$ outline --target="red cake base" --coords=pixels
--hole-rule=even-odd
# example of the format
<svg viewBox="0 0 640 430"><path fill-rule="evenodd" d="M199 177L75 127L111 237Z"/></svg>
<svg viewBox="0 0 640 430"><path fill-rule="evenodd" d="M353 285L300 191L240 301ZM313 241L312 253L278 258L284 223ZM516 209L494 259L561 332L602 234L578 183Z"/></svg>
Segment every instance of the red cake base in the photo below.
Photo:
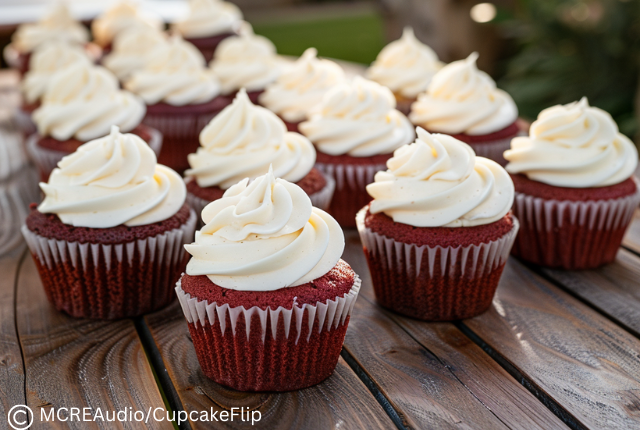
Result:
<svg viewBox="0 0 640 430"><path fill-rule="evenodd" d="M489 308L499 282L517 227L511 215L507 215L499 221L482 226L454 228L418 228L395 222L385 214L371 214L367 206L358 215L358 228L362 239L376 297L381 306L407 316L428 321L448 321L468 318L481 314ZM506 242L502 255L490 262L489 243ZM492 245L497 250L500 246Z"/></svg>
<svg viewBox="0 0 640 430"><path fill-rule="evenodd" d="M521 222L521 227L512 251L513 255L530 262L547 267L557 267L571 270L595 268L614 261L627 228L640 199L636 182L631 178L613 186L592 188L574 188L556 187L531 180L523 175L511 175L515 185L516 195L514 206L514 213Z"/></svg>
<svg viewBox="0 0 640 430"><path fill-rule="evenodd" d="M82 145L87 142L85 142L72 138L64 141L60 141L50 136L40 137L37 143L38 146L44 148L52 150L64 152L70 154L74 152ZM148 143L151 141L151 134L148 127L142 124L140 124L132 130L125 133L135 134Z"/></svg>
<svg viewBox="0 0 640 430"><path fill-rule="evenodd" d="M209 37L195 38L185 38L185 40L195 45L198 49L203 55L207 63L212 60L216 49L220 42L230 36L234 36L234 33L225 33L218 35Z"/></svg>

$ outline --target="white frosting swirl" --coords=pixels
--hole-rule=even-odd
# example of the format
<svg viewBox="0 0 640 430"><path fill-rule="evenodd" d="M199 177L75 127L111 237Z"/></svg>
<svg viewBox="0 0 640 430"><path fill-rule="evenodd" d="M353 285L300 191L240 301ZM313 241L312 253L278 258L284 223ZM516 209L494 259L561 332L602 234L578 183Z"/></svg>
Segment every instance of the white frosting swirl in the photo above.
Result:
<svg viewBox="0 0 640 430"><path fill-rule="evenodd" d="M81 145L76 152L63 158L51 175L47 184L41 182L40 186L45 195L44 201L39 205L38 210L43 213L55 213L64 224L81 227L100 228L110 228L123 224L129 226L147 225L167 219L175 215L184 204L186 197L186 188L180 176L172 170L164 166L156 164L155 154L141 138L132 134L121 134L116 126L112 126L110 135Z"/></svg>
<svg viewBox="0 0 640 430"><path fill-rule="evenodd" d="M309 198L301 188L282 179L276 179L270 169L269 173L250 182L246 179L230 188L222 198L211 203L202 210L202 218L206 225L196 233L195 243L184 247L193 257L188 264L186 271L191 276L206 275L215 284L228 289L248 291L270 291L305 284L328 273L338 262L344 249L344 235L338 223L327 213L312 206Z"/></svg>
<svg viewBox="0 0 640 430"><path fill-rule="evenodd" d="M488 224L499 220L510 211L514 198L514 186L507 172L494 161L481 157L477 157L470 146L448 135L430 134L418 126L417 131L418 137L415 143L399 148L387 163L388 170L379 172L375 175L375 182L367 186L367 191L373 198L370 208L371 213L383 212L397 222L418 227L467 227Z"/></svg>
<svg viewBox="0 0 640 430"><path fill-rule="evenodd" d="M47 88L42 100L42 105L34 111L32 116L40 135L53 137L62 141L73 137L81 141L86 141L107 135L112 125L116 125L125 132L133 129L140 123L146 112L146 107L140 99L129 92L120 90L116 77L105 68L82 62L78 62L55 74Z"/></svg>
<svg viewBox="0 0 640 430"><path fill-rule="evenodd" d="M134 71L141 69L146 65L146 55L157 45L166 42L166 35L162 32L150 27L144 26L136 26L128 30L125 30L115 36L112 43L113 48L110 54L102 59L102 64L111 71L122 81L126 80Z"/></svg>
<svg viewBox="0 0 640 430"><path fill-rule="evenodd" d="M220 94L220 85L207 71L204 58L198 49L178 36L174 36L166 43L157 44L145 58L145 68L134 72L124 85L125 88L137 94L149 105L161 102L176 106L207 103Z"/></svg>
<svg viewBox="0 0 640 430"><path fill-rule="evenodd" d="M111 43L115 36L121 32L131 29L138 26L145 26L153 28L157 30L162 30L163 22L155 16L146 12L141 11L132 1L123 0L108 9L100 16L93 20L91 28L95 42L101 46L104 47Z"/></svg>
<svg viewBox="0 0 640 430"><path fill-rule="evenodd" d="M268 84L276 80L282 70L282 61L278 58L274 44L264 36L255 35L249 23L243 23L239 36L226 37L217 47L210 65L212 74L218 78L221 84L223 94L229 94L244 87L247 91L255 91L264 89Z"/></svg>
<svg viewBox="0 0 640 430"><path fill-rule="evenodd" d="M18 27L12 38L12 45L20 52L26 53L31 51L43 44L52 41L59 41L81 45L87 42L89 38L89 32L84 26L74 20L65 4L60 2L56 4L52 11L46 16L36 23L24 24Z"/></svg>
<svg viewBox="0 0 640 430"><path fill-rule="evenodd" d="M218 0L190 0L189 5L189 14L183 19L175 23L172 28L180 33L184 38L201 38L236 32L243 17L242 13L238 7L231 3Z"/></svg>
<svg viewBox="0 0 640 430"><path fill-rule="evenodd" d="M188 154L188 160L191 168L185 172L187 176L193 176L200 187L217 186L225 190L245 178L253 179L266 173L272 164L275 175L290 182L297 182L307 175L313 167L316 157L315 149L309 140L297 133L287 132L285 124L275 114L264 108L252 104L244 89L239 92L234 101L215 117L211 121L202 131L200 135L201 146L195 154Z"/></svg>
<svg viewBox="0 0 640 430"><path fill-rule="evenodd" d="M436 54L432 49L418 40L415 36L412 27L405 27L402 37L384 47L366 73L366 77L389 88L396 94L413 100L422 92L426 90L436 72L443 67Z"/></svg>
<svg viewBox="0 0 640 430"><path fill-rule="evenodd" d="M309 120L299 125L299 130L312 141L319 151L331 155L347 154L356 157L364 157L390 153L401 146L412 141L415 136L414 129L406 117L395 108L395 98L389 89L378 84L360 77L356 77L350 82L341 84L336 86L326 94L318 110Z"/></svg>
<svg viewBox="0 0 640 430"><path fill-rule="evenodd" d="M632 176L638 163L638 152L635 146L627 137L620 133L614 120L608 113L598 108L589 106L588 100L584 97L581 101L564 105L559 105L543 110L531 127L529 136L514 138L511 143L511 149L504 152L504 156L508 162L506 169L511 173L522 173L532 180L560 187L580 188L608 186L620 183Z"/></svg>
<svg viewBox="0 0 640 430"><path fill-rule="evenodd" d="M77 62L84 62L88 64L92 63L81 46L68 44L68 43L55 40L44 44L34 50L30 58L29 65L29 70L25 75L21 84L21 88L27 103L35 103L43 96L50 81L54 73L63 69Z"/></svg>
<svg viewBox="0 0 640 430"><path fill-rule="evenodd" d="M308 48L293 66L286 71L273 83L268 86L264 93L260 95L260 103L286 120L293 123L301 122L307 118L310 112L320 104L326 92L334 86L345 81L345 76L341 67L333 61L317 58L317 50L313 48Z"/></svg>
<svg viewBox="0 0 640 430"><path fill-rule="evenodd" d="M484 135L499 131L514 123L518 116L518 110L512 98L505 92L497 88L495 82L486 73L479 70L476 65L478 53L472 53L467 59L453 62L441 69L432 79L426 92L418 96L418 100L412 106L412 110L409 117L413 123L429 130L450 134Z"/></svg>

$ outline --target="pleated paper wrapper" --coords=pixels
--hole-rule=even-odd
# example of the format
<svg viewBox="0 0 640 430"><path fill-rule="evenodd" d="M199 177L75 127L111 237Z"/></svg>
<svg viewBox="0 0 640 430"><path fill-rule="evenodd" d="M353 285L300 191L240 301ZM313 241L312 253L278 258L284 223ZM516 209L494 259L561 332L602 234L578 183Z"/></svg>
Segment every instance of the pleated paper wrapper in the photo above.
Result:
<svg viewBox="0 0 640 430"><path fill-rule="evenodd" d="M202 369L205 375L219 383L242 391L288 391L314 385L331 375L337 363L350 317L361 285L360 278L356 275L352 288L343 296L322 303L297 305L288 310L283 307L262 309L256 305L248 309L242 306L230 307L227 303L222 306L192 297L183 291L179 282L176 289L179 300L188 323L194 346Z"/></svg>
<svg viewBox="0 0 640 430"><path fill-rule="evenodd" d="M183 244L192 242L196 223L196 213L191 209L189 219L180 227L155 236L120 244L99 244L72 242L46 238L31 231L23 224L22 232L36 264L47 296L56 309L64 311L75 317L99 319L113 319L137 316L160 309L172 301L174 286L185 266Z"/></svg>
<svg viewBox="0 0 640 430"><path fill-rule="evenodd" d="M449 247L407 244L377 233L364 225L364 217L367 209L365 207L358 215L358 229L365 251L371 274L377 300L383 306L404 315L428 321L443 321L469 318L483 312L489 308L505 264L507 260L519 228L518 220L513 216L513 227L509 232L497 240L476 245Z"/></svg>
<svg viewBox="0 0 640 430"><path fill-rule="evenodd" d="M31 166L23 166L21 170L13 175L12 178L0 182L0 257L23 242L22 236L20 233L20 228L29 213L29 204L40 201L40 192L38 186L38 178L35 169Z"/></svg>
<svg viewBox="0 0 640 430"><path fill-rule="evenodd" d="M520 219L522 226L513 249L513 254L525 260L548 267L558 267L566 269L589 269L614 261L626 231L640 202L640 182L633 178L638 188L635 194L617 199L590 201L568 201L548 200L516 192L514 204L514 214Z"/></svg>

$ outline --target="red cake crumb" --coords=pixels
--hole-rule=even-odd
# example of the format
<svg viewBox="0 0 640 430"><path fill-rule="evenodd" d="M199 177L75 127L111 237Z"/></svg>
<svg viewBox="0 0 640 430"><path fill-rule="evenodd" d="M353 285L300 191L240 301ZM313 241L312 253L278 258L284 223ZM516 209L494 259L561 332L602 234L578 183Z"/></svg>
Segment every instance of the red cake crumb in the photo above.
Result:
<svg viewBox="0 0 640 430"><path fill-rule="evenodd" d="M120 244L155 236L171 230L179 228L186 223L190 215L190 209L186 202L177 213L168 219L151 224L131 227L123 225L109 228L74 227L63 223L56 214L44 214L38 211L36 203L30 205L31 211L26 220L27 228L34 233L47 238L72 242L102 244Z"/></svg>
<svg viewBox="0 0 640 430"><path fill-rule="evenodd" d="M622 182L614 185L602 187L582 188L559 187L550 185L530 179L522 174L510 174L517 192L547 200L568 201L591 201L616 199L632 195L637 191L637 186L632 177Z"/></svg>
<svg viewBox="0 0 640 430"><path fill-rule="evenodd" d="M177 106L172 105L162 102L152 105L147 106L147 114L158 115L175 115L182 116L186 115L203 114L220 111L229 104L228 100L223 96L219 96L206 103L189 105Z"/></svg>
<svg viewBox="0 0 640 430"><path fill-rule="evenodd" d="M385 165L387 161L393 156L393 153L376 155L367 157L355 157L347 154L339 155L330 155L317 150L317 156L316 161L320 163L331 164L363 165L374 165L378 164Z"/></svg>
<svg viewBox="0 0 640 430"><path fill-rule="evenodd" d="M252 104L257 105L259 105L259 96L265 91L263 90L258 90L254 91L247 91L247 95L252 103ZM236 97L237 93L237 91L236 91L226 95L222 95L219 97L225 99L227 104L231 104Z"/></svg>
<svg viewBox="0 0 640 430"><path fill-rule="evenodd" d="M336 297L343 297L354 285L355 273L345 261L339 260L335 267L323 276L308 283L299 286L279 289L272 291L240 291L221 287L215 284L205 275L195 276L183 275L181 283L183 291L200 300L206 300L210 304L215 302L219 305L228 304L232 307L242 306L248 309L256 305L264 310L269 307L274 310L281 306L287 309L292 309L294 301L300 306L304 304L315 305L317 301L323 303Z"/></svg>
<svg viewBox="0 0 640 430"><path fill-rule="evenodd" d="M493 142L499 140L516 136L520 130L517 122L514 123L501 130L489 134L483 135L469 135L464 133L458 134L451 134L451 136L457 139L466 143L480 144L487 142ZM435 131L430 131L430 133L439 133L441 132ZM447 132L442 134L448 134Z"/></svg>
<svg viewBox="0 0 640 430"><path fill-rule="evenodd" d="M52 150L61 151L69 154L75 152L82 144L87 143L73 138L64 141L60 141L50 136L40 137L37 143L38 146ZM135 134L148 143L151 141L151 134L147 126L140 124L132 130L126 133Z"/></svg>
<svg viewBox="0 0 640 430"><path fill-rule="evenodd" d="M295 184L299 185L309 196L323 189L326 185L326 180L322 174L316 168L312 168L308 174ZM195 180L190 180L187 184L187 190L194 195L208 201L214 201L222 197L225 191L219 187L215 186L209 187L200 187Z"/></svg>
<svg viewBox="0 0 640 430"><path fill-rule="evenodd" d="M404 243L420 246L425 245L432 247L439 245L443 247L453 247L473 245L495 241L510 231L513 227L513 219L511 214L507 214L501 219L489 224L470 227L416 227L406 224L394 222L392 218L383 213L371 214L368 207L365 216L365 226L377 233Z"/></svg>

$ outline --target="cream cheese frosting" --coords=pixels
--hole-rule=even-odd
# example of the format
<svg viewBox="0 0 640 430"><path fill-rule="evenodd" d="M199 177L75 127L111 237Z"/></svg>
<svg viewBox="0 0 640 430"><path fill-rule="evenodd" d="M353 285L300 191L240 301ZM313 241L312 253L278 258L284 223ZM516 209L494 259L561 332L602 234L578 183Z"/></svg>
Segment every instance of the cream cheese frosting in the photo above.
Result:
<svg viewBox="0 0 640 430"><path fill-rule="evenodd" d="M327 91L336 85L345 81L345 75L341 67L333 61L317 58L317 50L313 48L308 48L292 67L287 70L273 83L268 86L264 93L260 95L260 103L289 122L294 123L300 122L306 119L311 111L319 105Z"/></svg>
<svg viewBox="0 0 640 430"><path fill-rule="evenodd" d="M214 283L224 288L245 291L269 291L305 284L326 274L337 264L343 252L345 243L343 233L338 223L327 213L312 206L310 199L300 187L282 179L276 179L271 170L265 175L257 178L251 183L246 179L228 189L222 198L207 205L201 213L206 226L196 232L195 243L184 247L193 257L187 265L186 273L192 276L205 275Z"/></svg>
<svg viewBox="0 0 640 430"><path fill-rule="evenodd" d="M231 3L219 0L190 0L189 5L189 15L174 24L172 28L180 33L184 38L203 38L228 33L235 33L239 27L243 17L242 13L238 7Z"/></svg>
<svg viewBox="0 0 640 430"><path fill-rule="evenodd" d="M184 204L186 197L186 188L182 179L177 173L167 167L157 164L155 154L143 140L136 135L120 133L117 127L113 126L108 136L88 142L79 147L77 151L63 158L52 172L48 183L40 183L45 199L37 208L42 213L55 213L63 223L79 227L100 228L109 228L124 224L128 226L146 225L165 220L175 215Z"/></svg>
<svg viewBox="0 0 640 430"><path fill-rule="evenodd" d="M251 26L247 23L243 23L238 36L229 37L220 42L216 49L213 59L210 64L211 72L220 81L223 94L229 94L242 88L251 91L262 90L269 84L277 79L281 72L283 61L277 56L274 44L264 36L255 35Z"/></svg>
<svg viewBox="0 0 640 430"><path fill-rule="evenodd" d="M135 95L127 91L120 90L116 77L105 68L82 62L77 62L55 74L47 88L40 107L34 111L32 116L40 135L53 137L61 141L74 138L85 142L108 134L112 126L116 125L125 132L133 129L140 123L146 112L145 104Z"/></svg>
<svg viewBox="0 0 640 430"><path fill-rule="evenodd" d="M422 92L426 90L436 72L442 68L444 64L439 61L436 53L429 47L418 40L415 36L412 27L405 27L402 37L384 47L366 73L366 77L391 89L393 93L413 100Z"/></svg>
<svg viewBox="0 0 640 430"><path fill-rule="evenodd" d="M331 155L347 154L356 157L363 157L391 153L399 147L412 141L415 137L414 128L403 114L395 109L395 98L389 89L376 83L357 76L352 81L338 85L327 93L317 111L308 121L302 122L299 126L300 131L310 139L319 151Z"/></svg>
<svg viewBox="0 0 640 430"><path fill-rule="evenodd" d="M102 64L111 71L122 81L126 80L134 71L141 69L146 65L146 55L157 45L166 42L166 35L154 28L145 26L135 26L130 29L122 31L113 38L112 51L102 59Z"/></svg>
<svg viewBox="0 0 640 430"><path fill-rule="evenodd" d="M83 25L74 20L64 3L57 3L49 14L36 23L24 24L18 27L12 38L12 46L20 52L31 52L36 48L44 43L56 40L81 45L87 42L89 38L89 32Z"/></svg>
<svg viewBox="0 0 640 430"><path fill-rule="evenodd" d="M614 120L608 113L598 108L589 106L588 99L584 98L578 102L550 107L542 111L535 122L531 125L529 136L514 138L511 143L511 149L504 152L504 156L508 163L506 167L507 171L514 174L521 173L533 180L560 187L580 188L608 186L620 183L632 176L638 163L638 152L635 146L627 137L620 133Z"/></svg>
<svg viewBox="0 0 640 430"><path fill-rule="evenodd" d="M220 94L220 84L207 72L205 59L198 49L178 36L173 36L165 43L156 44L145 59L145 67L133 73L125 83L123 87L139 95L149 106L161 102L176 106L207 103Z"/></svg>
<svg viewBox="0 0 640 430"><path fill-rule="evenodd" d="M418 227L467 227L488 224L499 220L510 211L514 198L514 185L506 171L494 161L481 157L477 157L470 146L450 136L441 134L431 134L418 126L416 141L395 151L394 155L387 163L388 170L379 172L375 175L375 182L367 186L367 191L374 199L370 206L370 212L375 214L382 212L397 222Z"/></svg>
<svg viewBox="0 0 640 430"><path fill-rule="evenodd" d="M136 4L131 1L125 0L117 3L108 9L101 15L92 21L92 34L96 43L104 47L110 44L116 35L123 31L131 29L137 26L145 26L160 30L163 28L163 22L156 17L139 9Z"/></svg>
<svg viewBox="0 0 640 430"><path fill-rule="evenodd" d="M420 94L417 101L413 103L409 117L413 123L430 131L451 134L483 135L490 134L501 130L516 122L518 115L518 111L514 101L505 91L498 89L491 77L477 68L476 61L478 57L478 53L473 53L466 59L453 62L442 68L432 79L425 93Z"/></svg>
<svg viewBox="0 0 640 430"><path fill-rule="evenodd" d="M50 81L55 73L77 62L84 62L88 64L92 63L88 56L80 45L72 45L62 41L53 40L36 48L31 55L29 63L29 70L25 75L21 85L22 92L27 103L35 103L43 96Z"/></svg>
<svg viewBox="0 0 640 430"><path fill-rule="evenodd" d="M276 176L291 182L297 182L307 175L313 167L316 157L315 149L309 140L298 133L288 132L283 121L267 109L252 104L245 90L241 89L232 104L223 109L202 131L200 135L201 146L196 153L187 155L191 168L185 172L187 176L194 177L200 187L217 186L225 190L245 178L254 179L265 174L271 165Z"/></svg>

